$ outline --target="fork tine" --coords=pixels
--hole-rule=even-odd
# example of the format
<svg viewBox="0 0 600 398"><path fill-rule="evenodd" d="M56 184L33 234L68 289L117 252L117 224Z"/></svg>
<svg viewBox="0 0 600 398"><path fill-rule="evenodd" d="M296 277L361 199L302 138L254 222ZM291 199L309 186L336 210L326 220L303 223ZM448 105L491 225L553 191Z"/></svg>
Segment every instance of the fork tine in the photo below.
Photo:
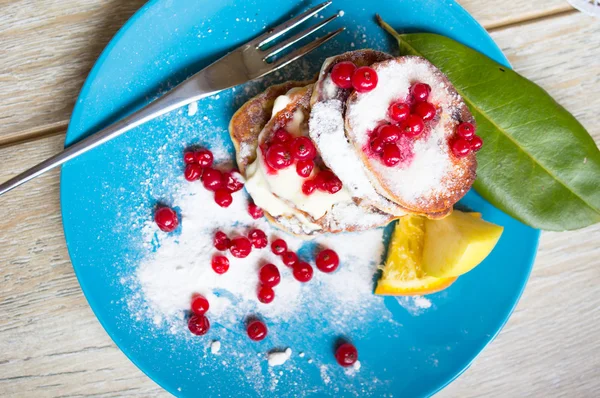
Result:
<svg viewBox="0 0 600 398"><path fill-rule="evenodd" d="M272 47L268 49L269 53L264 57L264 60L277 54L284 50L295 43L308 36L320 29L330 22L337 18L340 14L335 14L327 19L295 35L289 39Z"/></svg>
<svg viewBox="0 0 600 398"><path fill-rule="evenodd" d="M306 45L283 57L268 65L274 70L281 68L294 61L315 49L345 30L345 28L343 27L322 37Z"/></svg>
<svg viewBox="0 0 600 398"><path fill-rule="evenodd" d="M276 39L291 29L295 27L313 16L328 6L333 2L327 1L310 9L304 13L294 18L289 20L266 32L254 40L255 42L258 41L257 47L260 47Z"/></svg>

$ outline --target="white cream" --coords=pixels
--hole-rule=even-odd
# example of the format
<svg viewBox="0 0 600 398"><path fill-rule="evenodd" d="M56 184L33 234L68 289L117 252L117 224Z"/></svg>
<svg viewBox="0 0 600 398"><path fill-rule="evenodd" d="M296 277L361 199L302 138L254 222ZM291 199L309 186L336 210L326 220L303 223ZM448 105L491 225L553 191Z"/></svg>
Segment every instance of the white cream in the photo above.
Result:
<svg viewBox="0 0 600 398"><path fill-rule="evenodd" d="M311 231L322 229L319 225L313 223L303 214L298 209L308 214L314 219L318 219L324 216L336 203L351 202L352 198L347 189L343 188L339 192L332 194L316 191L308 197L302 191L302 185L305 179L299 176L293 166L280 170L273 174L267 173L267 166L260 150L258 150L256 160L246 168L246 188L257 205L275 217L284 215L296 217L303 225L303 229ZM304 113L298 109L286 126L286 130L294 136L307 135ZM279 97L274 101L273 116L285 108L291 101L290 96L293 89L285 95ZM313 174L319 171L316 166Z"/></svg>

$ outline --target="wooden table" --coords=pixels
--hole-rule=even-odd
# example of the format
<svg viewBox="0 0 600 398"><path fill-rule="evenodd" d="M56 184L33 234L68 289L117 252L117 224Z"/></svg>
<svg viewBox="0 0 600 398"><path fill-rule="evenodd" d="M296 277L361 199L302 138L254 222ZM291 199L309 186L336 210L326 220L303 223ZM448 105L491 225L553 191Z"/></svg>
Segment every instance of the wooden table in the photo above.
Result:
<svg viewBox="0 0 600 398"><path fill-rule="evenodd" d="M133 365L117 348L103 330L85 301L72 269L65 245L59 209L59 173L57 169L0 198L0 390L1 396L168 396L165 392ZM600 225L569 233L543 233L533 274L515 313L499 336L461 377L438 395L443 397L600 396ZM0 182L60 150L75 98L92 64L117 30L145 0L0 0ZM529 1L462 0L462 4L485 26L519 72L541 85L578 118L600 143L600 125L597 121L600 104L600 21L576 12L563 0Z"/></svg>

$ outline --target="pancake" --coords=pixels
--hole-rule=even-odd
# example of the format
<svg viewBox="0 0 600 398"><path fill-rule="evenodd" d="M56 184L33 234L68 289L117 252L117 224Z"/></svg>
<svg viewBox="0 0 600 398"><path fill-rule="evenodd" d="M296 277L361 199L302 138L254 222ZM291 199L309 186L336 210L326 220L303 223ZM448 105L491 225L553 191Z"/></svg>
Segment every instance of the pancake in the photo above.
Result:
<svg viewBox="0 0 600 398"><path fill-rule="evenodd" d="M365 93L353 92L347 100L345 118L346 134L366 168L373 186L382 195L413 213L422 214L445 214L451 211L454 204L467 193L475 179L477 163L474 152L462 158L458 158L452 154L449 143L455 135L456 128L460 122L476 123L468 108L444 74L424 58L411 56L405 56L376 63L371 66L378 74L379 82L373 90ZM424 132L416 138L409 138L403 135L398 143L402 155L400 164L389 168L376 156L369 154L370 137L375 128L388 118L388 109L391 103L399 100L407 101L411 85L417 82L427 83L432 89L428 99L437 109L437 116L431 121L427 123Z"/></svg>
<svg viewBox="0 0 600 398"><path fill-rule="evenodd" d="M259 146L267 144L276 130L283 128L290 130L298 130L295 135L306 135L313 84L302 86L307 82L290 82L270 87L264 92L245 103L234 115L230 123L230 134L234 143L239 170L248 179L246 187L258 205L264 192L258 192L261 184L256 182L256 173L263 155ZM276 207L286 210L277 215L272 214L262 206L268 220L281 229L298 236L309 236L315 234L365 230L385 225L395 218L391 215L384 213L375 208L358 206L346 190L334 194L340 196L340 201L333 204L322 216L315 218L291 201L272 193L278 202ZM318 195L326 194L316 192L306 200L313 200ZM325 166L317 160L316 165L321 168ZM274 106L278 107L273 115ZM277 172L282 174L288 169ZM293 129L290 124L294 124Z"/></svg>
<svg viewBox="0 0 600 398"><path fill-rule="evenodd" d="M333 83L330 77L331 70L337 63L349 61L358 66L369 66L377 62L392 59L391 55L381 52L367 49L348 52L326 59L319 73L311 99L311 119L309 125L309 134L321 154L323 161L342 181L356 200L365 205L377 208L386 213L401 216L409 212L408 211L379 193L375 190L368 176L368 171L360 158L346 138L344 121L345 104L353 90L340 88Z"/></svg>

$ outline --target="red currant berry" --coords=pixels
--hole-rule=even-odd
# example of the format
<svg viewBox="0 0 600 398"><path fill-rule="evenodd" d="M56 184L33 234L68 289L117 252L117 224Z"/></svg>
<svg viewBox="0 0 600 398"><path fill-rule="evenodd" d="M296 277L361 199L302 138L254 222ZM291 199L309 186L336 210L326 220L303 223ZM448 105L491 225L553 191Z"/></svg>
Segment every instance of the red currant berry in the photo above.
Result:
<svg viewBox="0 0 600 398"><path fill-rule="evenodd" d="M417 103L414 110L417 115L421 117L424 121L428 121L433 119L435 117L436 113L436 109L434 105L430 103L426 102L421 102Z"/></svg>
<svg viewBox="0 0 600 398"><path fill-rule="evenodd" d="M378 137L375 138L370 141L370 147L373 152L376 153L381 153L383 150L383 144L384 144L382 139Z"/></svg>
<svg viewBox="0 0 600 398"><path fill-rule="evenodd" d="M341 181L332 171L328 170L324 170L319 173L318 178L316 182L319 189L331 194L335 194L341 190L343 185Z"/></svg>
<svg viewBox="0 0 600 398"><path fill-rule="evenodd" d="M478 151L482 148L483 142L480 136L475 135L470 142L470 147L472 151Z"/></svg>
<svg viewBox="0 0 600 398"><path fill-rule="evenodd" d="M211 151L207 149L203 149L198 151L195 153L195 159L198 164L202 167L206 168L212 166L213 162L213 155Z"/></svg>
<svg viewBox="0 0 600 398"><path fill-rule="evenodd" d="M223 183L226 189L231 193L239 191L243 188L244 184L241 180L241 176L237 170L233 170L228 172L223 173L222 178L223 176Z"/></svg>
<svg viewBox="0 0 600 398"><path fill-rule="evenodd" d="M208 311L210 306L208 301L204 296L197 294L196 294L192 297L191 308L192 312L197 315L203 315Z"/></svg>
<svg viewBox="0 0 600 398"><path fill-rule="evenodd" d="M287 243L282 239L276 239L276 240L272 242L271 247L272 252L277 255L281 255L287 251Z"/></svg>
<svg viewBox="0 0 600 398"><path fill-rule="evenodd" d="M198 336L206 334L210 328L210 323L207 317L203 315L192 315L188 322L188 327L191 333Z"/></svg>
<svg viewBox="0 0 600 398"><path fill-rule="evenodd" d="M244 237L237 237L231 240L229 249L231 253L234 257L240 258L244 258L248 256L252 249L252 244L248 238Z"/></svg>
<svg viewBox="0 0 600 398"><path fill-rule="evenodd" d="M472 124L467 122L463 122L458 125L457 130L457 134L461 137L467 140L471 140L474 137L475 133L475 126Z"/></svg>
<svg viewBox="0 0 600 398"><path fill-rule="evenodd" d="M249 234L249 238L252 244L255 248L260 249L265 248L268 244L268 240L266 235L262 230L258 229L252 229Z"/></svg>
<svg viewBox="0 0 600 398"><path fill-rule="evenodd" d="M317 186L314 180L307 180L303 182L302 186L302 190L303 194L308 196L312 194L317 188Z"/></svg>
<svg viewBox="0 0 600 398"><path fill-rule="evenodd" d="M191 151L185 151L183 156L185 165L186 164L191 164L196 162L195 155L195 153Z"/></svg>
<svg viewBox="0 0 600 398"><path fill-rule="evenodd" d="M228 249L230 244L230 241L226 234L218 230L215 234L213 242L214 246L217 250L224 251Z"/></svg>
<svg viewBox="0 0 600 398"><path fill-rule="evenodd" d="M419 102L426 101L428 98L431 91L431 87L427 84L423 83L415 83L411 88L411 93L414 99Z"/></svg>
<svg viewBox="0 0 600 398"><path fill-rule="evenodd" d="M379 130L379 139L381 139L383 143L394 143L398 141L402 132L400 128L394 125L383 125Z"/></svg>
<svg viewBox="0 0 600 398"><path fill-rule="evenodd" d="M255 204L251 202L248 205L248 212L253 219L258 219L264 216L264 213L262 209Z"/></svg>
<svg viewBox="0 0 600 398"><path fill-rule="evenodd" d="M278 170L283 169L291 165L293 160L291 154L286 146L282 144L277 143L272 145L267 149L266 156L266 161L273 169Z"/></svg>
<svg viewBox="0 0 600 398"><path fill-rule="evenodd" d="M218 274L223 274L228 271L230 263L227 257L221 255L217 255L212 258L211 265L213 270Z"/></svg>
<svg viewBox="0 0 600 398"><path fill-rule="evenodd" d="M400 162L401 158L401 154L399 149L397 145L391 143L389 144L384 144L383 152L382 157L383 162L386 166L391 167L396 165Z"/></svg>
<svg viewBox="0 0 600 398"><path fill-rule="evenodd" d="M273 140L273 144L277 143L284 144L289 142L293 139L292 135L282 128L280 128L274 133Z"/></svg>
<svg viewBox="0 0 600 398"><path fill-rule="evenodd" d="M298 262L298 258L297 254L291 251L287 251L282 254L282 261L286 266L291 267Z"/></svg>
<svg viewBox="0 0 600 398"><path fill-rule="evenodd" d="M264 339L267 335L268 331L266 325L262 321L258 320L254 320L247 325L247 333L250 339L254 341L259 341Z"/></svg>
<svg viewBox="0 0 600 398"><path fill-rule="evenodd" d="M221 188L215 191L214 198L215 202L220 206L226 208L230 206L232 202L232 197L231 192L224 188Z"/></svg>
<svg viewBox="0 0 600 398"><path fill-rule="evenodd" d="M390 105L388 112L391 119L397 122L404 121L410 114L410 108L407 104L400 102L395 102Z"/></svg>
<svg viewBox="0 0 600 398"><path fill-rule="evenodd" d="M305 136L301 136L294 139L291 144L291 152L293 157L298 160L311 160L315 158L317 154L317 151L311 139Z"/></svg>
<svg viewBox="0 0 600 398"><path fill-rule="evenodd" d="M274 287L280 283L281 277L279 270L274 264L267 264L262 266L259 272L259 281L265 286Z"/></svg>
<svg viewBox="0 0 600 398"><path fill-rule="evenodd" d="M262 303L267 304L271 303L274 299L275 297L275 293L272 287L271 287L264 285L260 285L257 291L257 296L258 300Z"/></svg>
<svg viewBox="0 0 600 398"><path fill-rule="evenodd" d="M338 364L344 367L348 367L353 365L358 359L358 353L356 348L352 344L348 343L343 343L336 349L335 356L336 360Z"/></svg>
<svg viewBox="0 0 600 398"><path fill-rule="evenodd" d="M470 142L463 138L458 138L453 141L451 145L451 149L453 153L456 157L461 158L467 156L471 151L471 147Z"/></svg>
<svg viewBox="0 0 600 398"><path fill-rule="evenodd" d="M308 178L312 172L314 168L314 164L313 160L301 160L296 163L296 171L299 176L303 178Z"/></svg>
<svg viewBox="0 0 600 398"><path fill-rule="evenodd" d="M293 267L293 274L294 278L300 282L304 283L310 281L313 275L313 269L311 265L305 262L297 262Z"/></svg>
<svg viewBox="0 0 600 398"><path fill-rule="evenodd" d="M222 179L222 174L220 171L210 168L206 168L203 173L202 177L202 181L205 188L210 191L215 191L223 186Z"/></svg>
<svg viewBox="0 0 600 398"><path fill-rule="evenodd" d="M177 213L172 209L168 207L159 207L154 214L154 218L155 222L160 229L165 232L171 232L176 229L179 224Z"/></svg>
<svg viewBox="0 0 600 398"><path fill-rule="evenodd" d="M416 137L420 135L423 131L425 126L423 121L420 116L412 114L402 123L402 129L403 133L409 137Z"/></svg>
<svg viewBox="0 0 600 398"><path fill-rule="evenodd" d="M202 167L197 164L193 163L189 164L187 164L185 169L184 172L184 178L188 181L192 182L198 180L202 175L203 171Z"/></svg>
<svg viewBox="0 0 600 398"><path fill-rule="evenodd" d="M352 77L352 85L355 90L360 93L368 92L372 90L377 86L378 80L378 76L375 70L368 66L364 66L356 69Z"/></svg>
<svg viewBox="0 0 600 398"><path fill-rule="evenodd" d="M316 265L319 270L325 273L330 273L334 271L338 268L339 264L339 258L336 252L330 249L325 249L318 253L316 260Z"/></svg>
<svg viewBox="0 0 600 398"><path fill-rule="evenodd" d="M331 78L335 85L339 87L344 89L348 89L352 87L352 77L356 69L356 67L353 63L348 61L343 61L345 62L340 62L335 65L334 66L331 71Z"/></svg>

